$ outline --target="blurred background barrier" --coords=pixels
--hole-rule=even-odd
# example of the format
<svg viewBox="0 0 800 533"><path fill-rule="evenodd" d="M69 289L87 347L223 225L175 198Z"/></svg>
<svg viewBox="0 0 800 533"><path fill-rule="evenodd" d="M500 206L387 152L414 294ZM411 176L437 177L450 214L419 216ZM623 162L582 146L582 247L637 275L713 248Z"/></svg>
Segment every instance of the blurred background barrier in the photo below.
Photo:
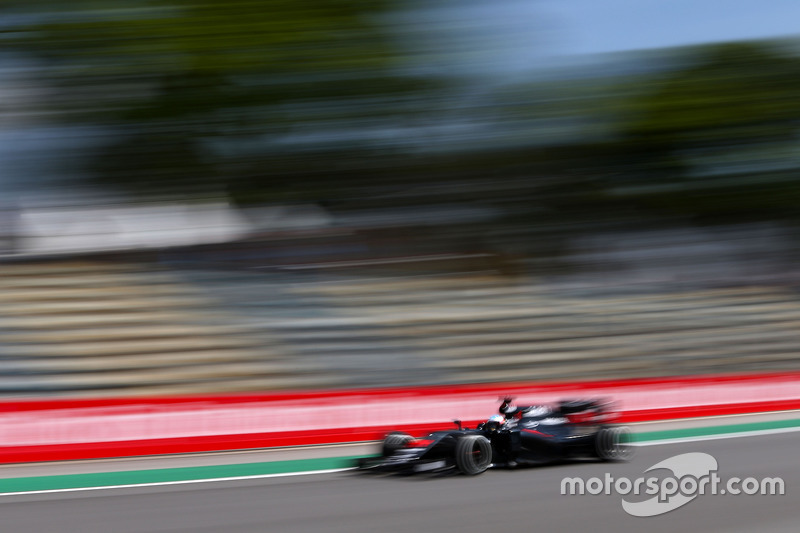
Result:
<svg viewBox="0 0 800 533"><path fill-rule="evenodd" d="M20 462L130 456L371 441L381 439L388 430L405 430L416 434L449 427L456 418L471 427L497 411L500 396L512 395L518 405L556 404L559 400L574 398L608 398L624 423L795 410L800 408L798 373L754 376L743 375L634 380L554 383L541 385L518 384L443 386L410 389L398 388L260 395L242 395L6 402L0 417L0 462Z"/></svg>
<svg viewBox="0 0 800 533"><path fill-rule="evenodd" d="M269 269L246 266L297 242L265 245L175 251L131 252L125 257L18 260L0 265L0 398L136 396L326 388L612 378L798 370L800 303L792 286L779 283L740 286L699 284L676 289L675 283L594 284L579 280L509 277L490 267L494 257L438 255L369 262L350 254L345 267L341 261L294 264L271 263Z"/></svg>
<svg viewBox="0 0 800 533"><path fill-rule="evenodd" d="M17 257L46 256L137 249L160 248L229 241L246 235L252 231L251 226L238 211L225 204L205 203L198 205L172 203L163 205L79 206L22 208L15 214L18 218L12 240L17 244L14 253Z"/></svg>

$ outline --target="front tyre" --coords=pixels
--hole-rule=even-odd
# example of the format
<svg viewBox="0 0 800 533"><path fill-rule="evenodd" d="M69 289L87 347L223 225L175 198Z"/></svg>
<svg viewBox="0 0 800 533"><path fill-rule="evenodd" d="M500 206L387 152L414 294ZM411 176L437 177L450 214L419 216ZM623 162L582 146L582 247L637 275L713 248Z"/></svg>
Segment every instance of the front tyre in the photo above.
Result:
<svg viewBox="0 0 800 533"><path fill-rule="evenodd" d="M467 435L462 437L457 441L455 449L455 460L458 470L465 475L476 475L486 471L491 464L492 460L492 449L490 441L486 437L479 435Z"/></svg>
<svg viewBox="0 0 800 533"><path fill-rule="evenodd" d="M598 458L604 461L627 461L633 456L633 448L631 444L631 434L627 427L606 427L600 429L595 436L595 452Z"/></svg>
<svg viewBox="0 0 800 533"><path fill-rule="evenodd" d="M413 436L403 433L398 432L388 433L384 439L382 449L382 457L388 457L392 455L398 450L404 447L413 440Z"/></svg>

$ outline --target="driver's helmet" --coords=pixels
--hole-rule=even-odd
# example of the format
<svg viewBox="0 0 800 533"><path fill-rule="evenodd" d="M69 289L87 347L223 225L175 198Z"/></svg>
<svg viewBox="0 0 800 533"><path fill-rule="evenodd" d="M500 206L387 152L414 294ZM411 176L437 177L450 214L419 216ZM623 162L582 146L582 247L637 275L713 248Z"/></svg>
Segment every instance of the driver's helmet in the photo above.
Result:
<svg viewBox="0 0 800 533"><path fill-rule="evenodd" d="M491 416L484 425L484 428L488 430L493 431L497 430L501 428L505 422L505 416L498 414Z"/></svg>

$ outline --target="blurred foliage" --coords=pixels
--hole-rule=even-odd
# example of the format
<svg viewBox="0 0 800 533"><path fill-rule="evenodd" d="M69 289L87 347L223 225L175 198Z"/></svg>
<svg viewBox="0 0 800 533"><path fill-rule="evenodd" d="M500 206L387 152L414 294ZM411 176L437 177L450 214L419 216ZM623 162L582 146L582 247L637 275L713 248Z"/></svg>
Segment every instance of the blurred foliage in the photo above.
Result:
<svg viewBox="0 0 800 533"><path fill-rule="evenodd" d="M38 58L40 82L56 89L48 105L67 123L99 124L107 139L91 160L91 173L102 183L142 191L228 190L239 202L318 201L337 207L475 203L501 208L510 232L539 228L680 215L708 221L797 216L800 197L798 128L800 121L800 59L769 42L704 45L638 56L627 70L589 73L544 81L534 71L527 82L495 80L476 91L463 79L414 75L409 63L424 62L424 51L409 59L391 36L391 13L401 3L346 0L310 0L302 2L238 0L76 0L67 4L50 0L7 1L5 6L19 16L4 28L5 43Z"/></svg>
<svg viewBox="0 0 800 533"><path fill-rule="evenodd" d="M795 177L800 165L800 88L800 58L785 55L764 43L731 43L690 49L692 64L664 78L650 94L631 103L630 119L622 125L624 136L616 148L632 172L627 172L629 190L617 186L622 195L641 200L645 206L704 217L767 217L797 214L800 183Z"/></svg>
<svg viewBox="0 0 800 533"><path fill-rule="evenodd" d="M781 56L762 45L747 43L733 43L711 46L696 50L696 64L667 78L654 94L643 103L640 115L630 126L629 134L641 137L648 143L676 145L680 144L727 145L733 143L763 140L779 140L794 132L793 123L800 112L799 90L796 81L800 71L798 59Z"/></svg>
<svg viewBox="0 0 800 533"><path fill-rule="evenodd" d="M57 90L49 105L68 123L85 122L103 125L109 140L92 164L93 173L106 185L121 185L140 191L165 189L190 190L223 185L248 194L283 194L315 185L321 170L302 169L311 156L331 160L330 147L340 125L374 127L405 111L404 97L427 82L396 75L392 63L395 58L375 18L387 8L387 2L360 2L353 0L306 0L302 2L238 0L78 0L67 3L44 0L6 3L15 6L24 22L6 28L4 41L44 61L39 79ZM330 168L345 167L359 158L352 153L372 150L363 139L354 139L345 154L335 154Z"/></svg>
<svg viewBox="0 0 800 533"><path fill-rule="evenodd" d="M543 116L573 117L579 134L561 141L556 134L551 142L506 152L504 161L494 161L516 172L538 177L530 182L537 188L537 202L546 218L563 217L567 220L639 220L679 216L707 222L797 217L800 213L800 179L800 85L800 58L783 52L771 43L750 42L707 45L670 51L676 65L656 72L591 77L546 90L552 102L540 97L540 108L529 106L527 122ZM528 84L528 90L542 92L541 84Z"/></svg>

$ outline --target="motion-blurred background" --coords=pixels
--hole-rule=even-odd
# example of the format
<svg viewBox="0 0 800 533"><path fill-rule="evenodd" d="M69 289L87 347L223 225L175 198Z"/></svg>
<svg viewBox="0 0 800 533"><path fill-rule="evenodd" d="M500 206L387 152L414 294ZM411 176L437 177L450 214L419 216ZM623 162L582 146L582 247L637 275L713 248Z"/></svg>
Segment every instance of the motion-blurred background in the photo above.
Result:
<svg viewBox="0 0 800 533"><path fill-rule="evenodd" d="M534 380L589 379L799 369L798 227L800 216L800 38L792 34L800 9L793 0L745 4L708 0L589 1L313 0L8 0L0 13L0 395L5 397L141 395Z"/></svg>

